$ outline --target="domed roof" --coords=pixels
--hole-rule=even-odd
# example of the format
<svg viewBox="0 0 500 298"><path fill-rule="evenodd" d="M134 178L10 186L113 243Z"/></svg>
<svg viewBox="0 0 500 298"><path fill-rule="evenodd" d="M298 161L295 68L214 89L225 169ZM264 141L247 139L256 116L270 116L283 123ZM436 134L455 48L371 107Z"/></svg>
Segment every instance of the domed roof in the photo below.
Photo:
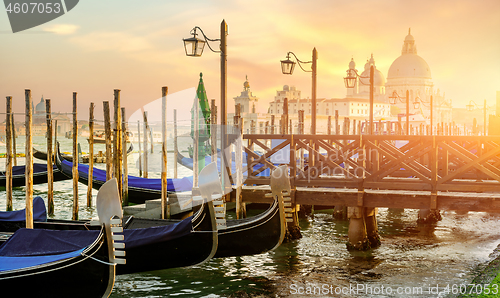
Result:
<svg viewBox="0 0 500 298"><path fill-rule="evenodd" d="M431 79L431 74L430 69L426 61L422 58L416 54L403 54L394 61L391 65L389 69L387 79L406 77L423 78Z"/></svg>
<svg viewBox="0 0 500 298"><path fill-rule="evenodd" d="M405 38L401 54L392 64L389 69L387 79L398 78L422 78L431 79L431 74L430 69L427 63L424 59L417 55L417 51L415 43L415 40L411 34L409 29L408 34Z"/></svg>
<svg viewBox="0 0 500 298"><path fill-rule="evenodd" d="M45 102L43 97L42 95L41 101L37 104L35 108L35 112L44 112L46 111Z"/></svg>

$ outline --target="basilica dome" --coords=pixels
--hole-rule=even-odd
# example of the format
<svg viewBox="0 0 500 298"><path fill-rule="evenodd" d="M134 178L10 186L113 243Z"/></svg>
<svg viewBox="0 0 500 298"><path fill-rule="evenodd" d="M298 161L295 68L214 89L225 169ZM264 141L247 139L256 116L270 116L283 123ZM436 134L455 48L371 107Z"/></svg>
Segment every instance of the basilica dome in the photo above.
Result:
<svg viewBox="0 0 500 298"><path fill-rule="evenodd" d="M35 108L34 113L44 113L46 112L46 108L45 103L43 96L42 95L41 101L37 104Z"/></svg>
<svg viewBox="0 0 500 298"><path fill-rule="evenodd" d="M391 65L389 69L387 78L398 78L402 77L409 78L407 77L424 78L431 79L431 74L429 66L425 60L419 56L415 54L403 54L395 60Z"/></svg>
<svg viewBox="0 0 500 298"><path fill-rule="evenodd" d="M417 51L414 38L409 32L404 41L404 43L401 56L396 59L391 65L389 69L387 79L404 78L420 78L431 79L431 74L429 66L424 59L417 55Z"/></svg>

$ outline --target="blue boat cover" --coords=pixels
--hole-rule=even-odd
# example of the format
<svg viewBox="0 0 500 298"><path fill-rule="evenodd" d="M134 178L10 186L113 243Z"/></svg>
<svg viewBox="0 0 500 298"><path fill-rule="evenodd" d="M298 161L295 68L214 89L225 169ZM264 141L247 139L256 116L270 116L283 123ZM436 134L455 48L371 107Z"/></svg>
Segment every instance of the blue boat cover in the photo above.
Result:
<svg viewBox="0 0 500 298"><path fill-rule="evenodd" d="M35 174L40 173L47 172L47 166L46 164L34 163L33 166L33 173ZM23 166L13 166L12 169L12 174L13 176L20 175L24 175L25 171L25 165L21 165ZM0 172L0 175L5 176L5 171L1 171L3 172ZM55 164L53 168L55 170L57 170L57 166Z"/></svg>
<svg viewBox="0 0 500 298"><path fill-rule="evenodd" d="M45 222L47 219L46 207L43 199L39 195L33 199L33 217L34 221ZM25 209L14 211L0 211L0 221L7 221L12 222L21 221L25 221L25 217L26 213Z"/></svg>
<svg viewBox="0 0 500 298"><path fill-rule="evenodd" d="M34 229L18 229L4 244L0 246L0 271L19 269L71 258L80 255L83 250L97 239L100 231L65 231Z"/></svg>
<svg viewBox="0 0 500 298"><path fill-rule="evenodd" d="M85 248L93 243L99 235L100 231L56 230L29 229L20 229L0 247L0 272L3 271L24 268L52 262L78 256ZM128 249L171 240L190 234L192 229L192 216L174 224L165 226L153 227L141 229L130 229L124 230L125 248Z"/></svg>
<svg viewBox="0 0 500 298"><path fill-rule="evenodd" d="M133 176L128 175L128 183L129 187L151 190L161 191L161 178L145 178ZM185 178L173 179L167 179L167 191L175 192L188 191L192 190L193 182L193 177L183 177ZM106 171L94 167L93 172L93 180L105 182L106 180ZM79 175L88 179L88 172L89 166L82 164L78 164ZM62 165L63 171L67 173L71 173L72 163L66 160L62 160Z"/></svg>
<svg viewBox="0 0 500 298"><path fill-rule="evenodd" d="M25 268L46 264L53 262L61 261L67 259L79 256L83 251L83 249L75 251L69 253L63 254L44 256L39 256L17 257L6 257L0 256L0 272Z"/></svg>
<svg viewBox="0 0 500 298"><path fill-rule="evenodd" d="M67 253L87 247L96 240L100 232L99 230L56 230L34 229L26 229L22 228L15 232L4 244L0 246L0 256L5 257L13 257L40 256Z"/></svg>
<svg viewBox="0 0 500 298"><path fill-rule="evenodd" d="M171 240L190 234L192 230L192 216L191 216L175 224L170 225L153 227L141 229L124 229L125 249L133 249L133 248L147 245L161 242Z"/></svg>

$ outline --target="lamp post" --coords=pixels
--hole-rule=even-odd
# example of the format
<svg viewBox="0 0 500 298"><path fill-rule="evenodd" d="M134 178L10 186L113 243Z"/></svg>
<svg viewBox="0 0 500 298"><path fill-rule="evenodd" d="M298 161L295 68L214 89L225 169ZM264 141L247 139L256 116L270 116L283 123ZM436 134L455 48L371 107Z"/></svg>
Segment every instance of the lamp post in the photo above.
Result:
<svg viewBox="0 0 500 298"><path fill-rule="evenodd" d="M487 121L487 107L486 98L484 101L483 112L484 116L483 114L483 127L484 125L483 131L483 135L486 136L487 128L486 129ZM470 100L469 104L466 105L466 107L467 111L471 112L481 108L472 100Z"/></svg>
<svg viewBox="0 0 500 298"><path fill-rule="evenodd" d="M202 55L205 44L207 45L212 52L220 53L220 83L221 89L220 93L221 127L221 148L224 152L227 142L228 142L227 137L227 43L228 27L226 21L222 20L220 27L220 39L211 39L206 36L200 27L196 26L190 32L193 36L190 38L183 39L186 55L193 57L199 57ZM226 170L227 175L230 175L230 169L227 165L224 154L222 159L221 157L221 168ZM210 42L220 42L220 50L215 50L210 46ZM228 181L223 174L223 186L225 187ZM197 37L199 31L203 37L203 40Z"/></svg>
<svg viewBox="0 0 500 298"><path fill-rule="evenodd" d="M312 85L311 108L311 134L316 134L316 120L317 102L316 98L317 84L317 51L315 47L312 52L312 61L305 62L298 59L296 55L292 52L288 52L285 60L281 60L281 65L282 73L285 74L292 75L294 70L295 64L297 63L301 69L305 72L312 72ZM307 70L303 68L301 64L307 64L311 63L311 70ZM290 60L290 55L294 55L293 56L297 62Z"/></svg>
<svg viewBox="0 0 500 298"><path fill-rule="evenodd" d="M369 111L369 134L372 135L374 131L373 120L374 112L373 107L374 109L374 67L372 64L370 67L370 73L369 82L370 86ZM355 69L350 69L348 70L347 71L347 77L344 77L344 81L346 88L354 88L355 86L356 80L359 76L360 79L363 78L367 78L359 75ZM363 82L360 80L361 83Z"/></svg>
<svg viewBox="0 0 500 298"><path fill-rule="evenodd" d="M406 127L405 132L406 130L406 135L409 135L409 126L410 128L409 119L409 109L410 105L409 94L409 90L406 91L406 96L405 100L406 104ZM399 96L395 90L394 90L391 96L389 96L391 105L392 104L396 104L398 99L402 103L403 102L402 97ZM415 110L419 108L420 102L416 100L416 101L413 102Z"/></svg>
<svg viewBox="0 0 500 298"><path fill-rule="evenodd" d="M201 28L197 26L193 28L190 33L194 36L189 38L183 39L186 55L192 57L200 57L203 53L206 44L212 52L220 53L221 57L221 101L220 105L221 111L221 125L227 125L227 100L226 102L227 95L227 24L224 19L221 23L220 32L220 39L211 39L206 36ZM209 42L216 42L220 42L220 50L215 50L211 47ZM197 30L199 30L204 39L198 38Z"/></svg>

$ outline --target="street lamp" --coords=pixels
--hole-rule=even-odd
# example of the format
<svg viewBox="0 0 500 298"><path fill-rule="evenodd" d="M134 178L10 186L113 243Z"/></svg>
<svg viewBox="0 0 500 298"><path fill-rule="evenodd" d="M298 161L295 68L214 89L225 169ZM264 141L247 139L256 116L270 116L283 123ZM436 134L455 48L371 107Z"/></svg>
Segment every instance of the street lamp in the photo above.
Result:
<svg viewBox="0 0 500 298"><path fill-rule="evenodd" d="M298 59L296 55L292 52L288 52L285 60L281 60L281 65L282 73L289 75L293 74L295 64L298 64L301 69L305 72L312 72L312 85L311 108L311 134L316 134L316 115L317 105L316 100L317 82L317 51L315 47L312 52L312 61L305 62ZM307 70L302 67L302 64L308 64L311 63L311 70ZM290 60L290 55L294 55L293 56L297 62Z"/></svg>
<svg viewBox="0 0 500 298"><path fill-rule="evenodd" d="M475 110L482 109L472 100L470 100L469 104L466 105L466 107L467 111L471 112ZM486 136L487 114L487 104L485 99L484 102L484 107L483 105L484 112L484 116L483 123L484 127L483 132L484 130L483 135Z"/></svg>
<svg viewBox="0 0 500 298"><path fill-rule="evenodd" d="M220 98L221 122L221 149L225 151L225 147L228 142L227 137L227 81L227 43L228 27L226 21L222 20L220 28L220 39L211 39L206 36L201 28L197 26L193 28L190 33L194 36L189 38L183 39L186 55L192 57L199 57L202 55L205 44L207 44L210 50L216 53L220 53L221 73L220 81L221 87ZM226 169L226 173L230 176L230 170L224 156L221 160L221 168ZM216 42L220 42L220 50L215 50L211 47L209 42ZM201 32L203 39L197 38L197 29ZM223 177L224 186L228 185L226 179Z"/></svg>
<svg viewBox="0 0 500 298"><path fill-rule="evenodd" d="M217 41L215 40L211 40L207 38L203 32L200 27L195 27L190 33L194 36L189 38L183 39L185 49L187 57L188 56L195 57L199 57L202 55L204 47L206 43L206 40L213 41ZM200 30L205 39L201 39L197 37L196 29Z"/></svg>
<svg viewBox="0 0 500 298"><path fill-rule="evenodd" d="M369 107L370 105L369 116L369 134L372 135L374 131L373 123L374 93L374 67L372 64L370 67L370 78L369 76L370 82L370 97L369 102L370 100ZM366 78L368 77L363 77L358 74L356 69L351 68L347 72L347 77L344 77L344 81L346 88L354 88L355 86L356 80L359 76L360 79L362 78ZM360 83L365 84L360 80Z"/></svg>
<svg viewBox="0 0 500 298"><path fill-rule="evenodd" d="M409 126L410 128L409 119L409 90L407 90L406 93L406 130L406 135L409 135ZM389 96L390 102L392 104L396 104L398 100L403 103L402 97L399 96L395 90L394 90L391 96Z"/></svg>
<svg viewBox="0 0 500 298"><path fill-rule="evenodd" d="M227 125L227 103L226 101L227 95L227 24L224 19L221 23L220 38L218 39L211 39L206 36L200 27L196 26L192 29L190 33L192 37L183 39L186 55L192 57L200 57L202 54L206 43L212 52L219 53L221 54L221 102L220 106L221 110L221 125ZM220 42L220 50L215 50L211 47L209 42ZM197 37L198 33L197 34L198 29L203 37L203 39Z"/></svg>

